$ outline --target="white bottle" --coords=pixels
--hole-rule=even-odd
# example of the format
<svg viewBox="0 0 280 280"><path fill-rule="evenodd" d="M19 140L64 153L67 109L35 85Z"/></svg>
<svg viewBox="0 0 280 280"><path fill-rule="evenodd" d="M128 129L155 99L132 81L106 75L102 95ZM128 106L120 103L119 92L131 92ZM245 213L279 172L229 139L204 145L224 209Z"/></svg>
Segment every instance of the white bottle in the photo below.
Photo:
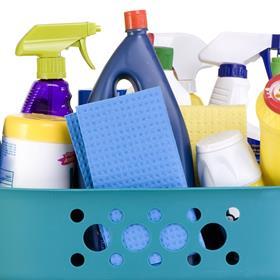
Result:
<svg viewBox="0 0 280 280"><path fill-rule="evenodd" d="M261 173L260 168L248 144L243 139L242 134L238 131L231 130L233 131L225 131L211 135L201 140L197 144L197 157L198 173L201 185L204 187L219 187L242 186L258 186L262 185Z"/></svg>
<svg viewBox="0 0 280 280"><path fill-rule="evenodd" d="M188 94L192 94L196 93L196 78L197 74L201 69L209 67L210 65L202 62L199 58L199 55L202 49L206 48L206 43L196 36L191 34L183 33L154 33L154 46L170 47L174 49L173 68L176 75L177 80L181 83L185 90Z"/></svg>
<svg viewBox="0 0 280 280"><path fill-rule="evenodd" d="M191 105L191 101L190 96L186 91L179 81L176 78L173 71L173 57L174 53L173 48L167 47L155 47L155 51L160 62L164 70L166 76L174 95L179 106Z"/></svg>

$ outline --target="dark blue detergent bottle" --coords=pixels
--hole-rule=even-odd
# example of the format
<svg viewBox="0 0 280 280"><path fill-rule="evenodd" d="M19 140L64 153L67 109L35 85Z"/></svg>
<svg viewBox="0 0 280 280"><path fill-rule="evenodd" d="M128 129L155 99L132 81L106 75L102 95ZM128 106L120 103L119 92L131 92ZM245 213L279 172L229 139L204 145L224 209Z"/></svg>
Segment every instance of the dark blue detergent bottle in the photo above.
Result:
<svg viewBox="0 0 280 280"><path fill-rule="evenodd" d="M161 88L169 116L183 168L185 173L188 186L190 187L194 186L194 174L191 148L187 130L179 108L170 86L147 35L147 19L145 10L138 10L125 12L125 23L127 36L115 51L103 70L97 82L89 99L89 102L98 101L116 96L116 91L118 82L123 79L129 80L133 86L135 91L139 91L157 86Z"/></svg>

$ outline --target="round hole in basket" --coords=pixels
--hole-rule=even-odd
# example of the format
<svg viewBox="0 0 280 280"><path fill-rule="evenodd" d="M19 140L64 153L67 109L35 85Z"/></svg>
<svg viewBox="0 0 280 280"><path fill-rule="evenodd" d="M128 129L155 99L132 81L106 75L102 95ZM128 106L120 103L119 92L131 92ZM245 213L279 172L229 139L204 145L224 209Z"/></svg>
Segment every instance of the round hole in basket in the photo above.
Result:
<svg viewBox="0 0 280 280"><path fill-rule="evenodd" d="M71 258L71 264L76 267L79 267L83 265L85 261L85 259L83 255L79 253L76 253L72 255Z"/></svg>
<svg viewBox="0 0 280 280"><path fill-rule="evenodd" d="M142 250L147 246L150 240L150 236L148 231L143 225L137 224L132 224L134 225L130 225L123 233L122 236L122 240L125 247L127 249L134 252Z"/></svg>
<svg viewBox="0 0 280 280"><path fill-rule="evenodd" d="M240 217L240 212L238 208L234 207L230 207L226 212L226 216L229 221L235 221L239 219Z"/></svg>
<svg viewBox="0 0 280 280"><path fill-rule="evenodd" d="M206 224L201 230L200 233L202 237L204 244L205 248L209 250L217 250L224 246L225 242L226 242L227 236L225 229L220 224L216 223L208 223L210 224Z"/></svg>
<svg viewBox="0 0 280 280"><path fill-rule="evenodd" d="M170 224L161 231L160 236L160 241L163 247L168 250L173 251L179 250L183 248L186 245L188 236L186 230L181 225L177 224Z"/></svg>
<svg viewBox="0 0 280 280"><path fill-rule="evenodd" d="M187 219L192 222L195 222L200 220L201 218L201 211L197 208L192 208L188 210L187 213Z"/></svg>
<svg viewBox="0 0 280 280"><path fill-rule="evenodd" d="M119 209L114 209L110 212L109 216L111 221L115 223L121 222L123 220L123 216L124 216L122 211Z"/></svg>
<svg viewBox="0 0 280 280"><path fill-rule="evenodd" d="M159 209L155 208L153 209L151 209L148 214L148 219L152 222L159 222L161 220L162 216L161 211Z"/></svg>
<svg viewBox="0 0 280 280"><path fill-rule="evenodd" d="M150 265L155 267L161 265L162 261L162 258L160 254L158 253L154 253L150 255L148 259L148 261Z"/></svg>
<svg viewBox="0 0 280 280"><path fill-rule="evenodd" d="M226 260L229 265L236 265L239 261L239 254L236 252L232 252L234 251L230 252L229 252L226 257Z"/></svg>
<svg viewBox="0 0 280 280"><path fill-rule="evenodd" d="M70 215L72 221L76 223L77 223L81 222L84 218L84 212L80 209L76 209L72 210L72 211Z"/></svg>
<svg viewBox="0 0 280 280"><path fill-rule="evenodd" d="M192 266L196 266L200 264L201 260L201 257L199 253L195 252L193 253L191 253L187 258L188 263Z"/></svg>
<svg viewBox="0 0 280 280"><path fill-rule="evenodd" d="M117 253L113 253L115 254L111 255L110 260L111 265L115 266L119 266L122 265L123 261L123 257L119 254Z"/></svg>
<svg viewBox="0 0 280 280"><path fill-rule="evenodd" d="M87 228L87 229L84 234L84 242L87 247L91 250L96 252L105 250L107 248L110 241L110 235L107 229L101 224L94 224Z"/></svg>

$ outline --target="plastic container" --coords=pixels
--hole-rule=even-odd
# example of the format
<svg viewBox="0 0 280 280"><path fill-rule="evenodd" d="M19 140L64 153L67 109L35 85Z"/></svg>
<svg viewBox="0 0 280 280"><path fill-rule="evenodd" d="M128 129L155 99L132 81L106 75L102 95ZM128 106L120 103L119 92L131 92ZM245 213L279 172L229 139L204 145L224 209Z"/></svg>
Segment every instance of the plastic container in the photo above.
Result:
<svg viewBox="0 0 280 280"><path fill-rule="evenodd" d="M213 134L199 141L196 146L197 150L197 157L198 173L201 185L202 186L212 187L235 186L258 186L263 185L261 177L261 172L254 155L250 147L243 139L241 132L237 130L229 130L214 134Z"/></svg>
<svg viewBox="0 0 280 280"><path fill-rule="evenodd" d="M279 147L280 143L280 104L279 99L280 79L280 75L276 75L269 81L265 87L264 91L259 95L256 106L257 112L258 117L260 122L261 140L261 149L260 160L261 168L263 173L263 177L265 184L278 186L280 183L280 170L279 165L280 151Z"/></svg>
<svg viewBox="0 0 280 280"><path fill-rule="evenodd" d="M264 280L280 278L279 259L280 245L279 241L280 224L269 218L280 212L280 188L190 188L183 190L119 190L115 191L97 190L44 190L0 189L0 219L1 223L0 254L0 279L11 280L45 280L50 279L63 280L67 279L72 280L146 279L199 280L244 280ZM84 242L84 235L88 228L95 224L102 224L109 234L109 244L106 250L97 252L90 250ZM141 245L142 251L129 251L129 240L123 240L123 234L134 224L148 236L148 242ZM206 235L210 227L213 231L224 229L226 239L218 244L212 239L212 250L203 247L199 240L199 234L202 229ZM172 239L171 225L177 225L181 232L181 241L176 246L181 248L174 251L169 249L168 237ZM188 211L194 208L199 215L197 222L189 218ZM192 261L193 265L189 264L188 259Z"/></svg>
<svg viewBox="0 0 280 280"><path fill-rule="evenodd" d="M3 138L0 165L0 184L9 187L38 188L68 188L76 186L75 178L76 158L67 127L66 120L61 117L52 116L37 114L19 114L6 117L3 132Z"/></svg>

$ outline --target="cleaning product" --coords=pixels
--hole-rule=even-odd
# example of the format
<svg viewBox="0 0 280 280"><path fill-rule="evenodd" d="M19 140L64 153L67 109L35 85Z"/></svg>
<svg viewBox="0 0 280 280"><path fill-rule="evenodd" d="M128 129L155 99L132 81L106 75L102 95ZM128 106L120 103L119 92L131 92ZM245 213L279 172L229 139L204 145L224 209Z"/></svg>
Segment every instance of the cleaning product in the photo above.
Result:
<svg viewBox="0 0 280 280"><path fill-rule="evenodd" d="M273 74L278 74L269 81L265 87L264 92L261 93L258 98L256 108L258 117L260 122L261 138L261 168L263 173L263 177L265 185L272 186L280 186L280 172L279 163L280 151L279 147L280 143L280 78L279 63L277 67L273 66ZM276 59L272 62L276 63ZM280 47L280 43L278 46Z"/></svg>
<svg viewBox="0 0 280 280"><path fill-rule="evenodd" d="M227 130L239 130L244 138L245 139L247 134L246 115L246 108L244 105L224 106L220 106L213 105L211 106L182 106L181 109L182 114L188 129L192 150L196 184L200 185L197 172L196 153L196 146L199 141L213 134L221 132Z"/></svg>
<svg viewBox="0 0 280 280"><path fill-rule="evenodd" d="M253 153L248 144L244 141L240 131L230 130L232 131L225 131L211 135L201 140L197 144L197 155L198 173L201 185L204 187L221 187L244 186L259 186L263 185L261 177L261 172Z"/></svg>
<svg viewBox="0 0 280 280"><path fill-rule="evenodd" d="M196 83L195 81L197 73L202 69L210 66L210 65L203 63L199 60L199 54L202 49L206 47L206 43L196 36L190 34L182 33L155 33L150 35L150 37L154 38L154 46L170 47L174 49L173 69L175 76L184 88L189 95L191 100L191 105L203 105L202 101L196 93Z"/></svg>
<svg viewBox="0 0 280 280"><path fill-rule="evenodd" d="M190 105L191 103L190 96L188 95L183 87L178 81L175 77L173 73L173 48L163 47L155 47L155 51L158 57L168 81L173 92L177 102L179 106Z"/></svg>
<svg viewBox="0 0 280 280"><path fill-rule="evenodd" d="M276 47L271 34L238 33L232 32L226 32L221 34L208 45L200 54L200 59L205 62L219 66L218 77L210 99L210 104L221 105L230 105L247 104L248 100L249 82L247 78L247 73L246 64L256 60L260 57L263 58L266 70L269 77L271 77L270 60L270 49ZM249 123L248 126L248 132L253 133L248 135L248 141L256 153L256 158L259 159L259 139L253 138L259 135L258 129Z"/></svg>
<svg viewBox="0 0 280 280"><path fill-rule="evenodd" d="M37 113L60 116L64 116L72 112L70 104L71 95L68 83L62 78L66 78L65 63L65 59L61 55L62 51L71 47L78 47L82 55L89 67L94 68L87 52L85 40L88 36L92 35L100 31L100 27L94 23L85 22L83 23L54 24L37 25L32 28L21 40L18 44L16 50L16 55L21 56L37 56L37 76L39 80L34 82L22 109L22 113Z"/></svg>
<svg viewBox="0 0 280 280"><path fill-rule="evenodd" d="M136 91L151 88L157 86L161 88L175 138L183 167L187 181L188 186L194 186L193 165L190 145L187 131L179 108L170 86L147 35L147 22L146 13L143 9L136 11L130 11L125 13L125 21L127 36L116 50L104 68L99 78L96 83L89 101L96 101L113 97L116 93L117 83L122 79L126 79L130 81Z"/></svg>
<svg viewBox="0 0 280 280"><path fill-rule="evenodd" d="M84 163L86 160L86 164L80 164L81 172L84 176L85 181L90 176L94 188L164 188L187 187L187 183L178 151L162 93L159 87L156 87L131 94L108 99L83 105L77 107L77 113L66 116L66 118L79 163ZM74 129L78 126L73 123L73 116L77 117L79 129ZM75 139L83 141L83 145L76 145ZM82 136L76 136L78 132ZM84 148L84 152L79 150Z"/></svg>
<svg viewBox="0 0 280 280"><path fill-rule="evenodd" d="M33 188L69 188L75 185L74 178L76 160L74 150L72 146L65 119L61 117L43 115L39 114L21 114L19 115L11 115L6 117L4 126L2 147L1 151L0 172L0 182L1 186L8 187Z"/></svg>

